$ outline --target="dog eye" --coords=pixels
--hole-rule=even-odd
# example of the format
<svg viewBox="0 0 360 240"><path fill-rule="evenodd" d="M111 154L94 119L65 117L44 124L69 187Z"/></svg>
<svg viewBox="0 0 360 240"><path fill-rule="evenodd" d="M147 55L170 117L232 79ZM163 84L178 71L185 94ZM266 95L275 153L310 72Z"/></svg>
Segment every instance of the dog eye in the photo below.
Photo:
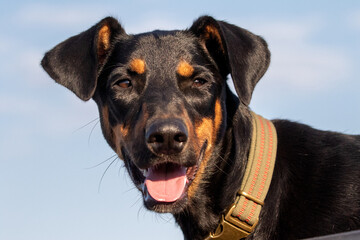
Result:
<svg viewBox="0 0 360 240"><path fill-rule="evenodd" d="M193 85L195 87L199 87L205 84L206 82L207 84L207 80L206 80L202 78L196 78L195 80L194 78Z"/></svg>
<svg viewBox="0 0 360 240"><path fill-rule="evenodd" d="M132 86L131 80L127 79L123 79L116 81L114 85L117 86L119 86L121 88L128 88Z"/></svg>

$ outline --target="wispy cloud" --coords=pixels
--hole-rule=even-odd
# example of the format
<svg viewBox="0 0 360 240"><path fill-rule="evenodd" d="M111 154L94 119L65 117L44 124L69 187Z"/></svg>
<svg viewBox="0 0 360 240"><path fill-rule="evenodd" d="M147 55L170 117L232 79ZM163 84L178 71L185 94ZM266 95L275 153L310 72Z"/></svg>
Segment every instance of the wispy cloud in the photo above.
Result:
<svg viewBox="0 0 360 240"><path fill-rule="evenodd" d="M49 26L59 28L71 28L75 26L92 24L99 20L104 15L101 13L107 13L106 8L99 4L98 6L93 5L87 6L68 6L70 5L65 6L61 4L38 4L34 3L36 4L27 5L23 7L15 14L15 18L17 22L24 25L45 27Z"/></svg>
<svg viewBox="0 0 360 240"><path fill-rule="evenodd" d="M351 67L351 62L348 56L343 52L338 50L332 46L313 41L315 33L321 29L322 25L322 20L312 18L311 20L307 19L299 21L287 22L273 22L267 23L261 26L256 26L257 32L261 33L269 43L269 47L272 53L272 62L267 76L271 78L272 84L279 84L303 91L315 92L320 91L327 90L333 86L336 86L335 83L346 78Z"/></svg>
<svg viewBox="0 0 360 240"><path fill-rule="evenodd" d="M36 47L29 45L25 42L19 39L13 39L4 35L0 35L0 52L1 56L7 56L0 59L0 70L4 76L5 75L18 78L17 81L23 81L23 83L31 84L31 87L47 86L45 78L46 75L40 66L40 62L42 58L45 51Z"/></svg>

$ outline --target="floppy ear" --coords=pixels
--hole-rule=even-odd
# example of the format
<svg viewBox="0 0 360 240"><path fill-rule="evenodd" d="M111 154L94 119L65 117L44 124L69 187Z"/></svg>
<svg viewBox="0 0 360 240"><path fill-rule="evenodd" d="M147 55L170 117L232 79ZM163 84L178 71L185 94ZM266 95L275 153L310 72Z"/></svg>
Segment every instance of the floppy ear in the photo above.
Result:
<svg viewBox="0 0 360 240"><path fill-rule="evenodd" d="M267 43L260 37L251 33L246 30L231 24L222 21L218 21L208 16L203 16L195 21L189 30L198 37L200 38L201 43L213 58L219 69L221 74L225 77L230 73L232 77L237 94L240 100L247 105L250 103L252 93L257 83L264 74L268 67L270 62L270 53L267 47Z"/></svg>
<svg viewBox="0 0 360 240"><path fill-rule="evenodd" d="M89 100L93 95L96 88L98 75L102 67L110 53L113 47L115 38L121 34L125 34L123 29L116 19L109 17L104 19L89 29L60 43L51 50L47 52L41 62L42 66L49 75L58 83L66 87L75 93L80 98L85 101Z"/></svg>

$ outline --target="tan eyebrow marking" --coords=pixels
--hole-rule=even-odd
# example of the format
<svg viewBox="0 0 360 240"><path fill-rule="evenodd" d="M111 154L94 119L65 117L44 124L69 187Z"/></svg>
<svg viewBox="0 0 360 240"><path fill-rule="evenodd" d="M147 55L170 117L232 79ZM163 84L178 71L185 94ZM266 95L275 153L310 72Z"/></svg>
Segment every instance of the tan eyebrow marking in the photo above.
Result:
<svg viewBox="0 0 360 240"><path fill-rule="evenodd" d="M189 77L193 74L194 70L194 69L187 61L181 60L177 67L177 73L182 76L185 77Z"/></svg>
<svg viewBox="0 0 360 240"><path fill-rule="evenodd" d="M146 64L144 60L136 58L137 59L133 59L130 63L130 70L137 73L138 74L143 74L146 70Z"/></svg>

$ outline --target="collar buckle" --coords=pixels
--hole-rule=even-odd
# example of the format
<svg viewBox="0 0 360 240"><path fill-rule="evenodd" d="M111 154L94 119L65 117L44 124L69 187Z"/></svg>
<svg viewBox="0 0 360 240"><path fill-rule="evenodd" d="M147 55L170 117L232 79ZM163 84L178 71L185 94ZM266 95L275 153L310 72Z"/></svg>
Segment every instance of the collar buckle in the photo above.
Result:
<svg viewBox="0 0 360 240"><path fill-rule="evenodd" d="M213 239L222 240L237 239L235 240L245 239L253 231L257 224L257 222L253 225L252 226L242 221L237 218L232 216L232 213L236 205L237 204L233 204L229 210L227 212L225 216L225 218L223 214L221 220L217 228L214 233L210 233L210 235L204 240L209 240ZM239 196L238 195L235 202L238 202L239 198Z"/></svg>

